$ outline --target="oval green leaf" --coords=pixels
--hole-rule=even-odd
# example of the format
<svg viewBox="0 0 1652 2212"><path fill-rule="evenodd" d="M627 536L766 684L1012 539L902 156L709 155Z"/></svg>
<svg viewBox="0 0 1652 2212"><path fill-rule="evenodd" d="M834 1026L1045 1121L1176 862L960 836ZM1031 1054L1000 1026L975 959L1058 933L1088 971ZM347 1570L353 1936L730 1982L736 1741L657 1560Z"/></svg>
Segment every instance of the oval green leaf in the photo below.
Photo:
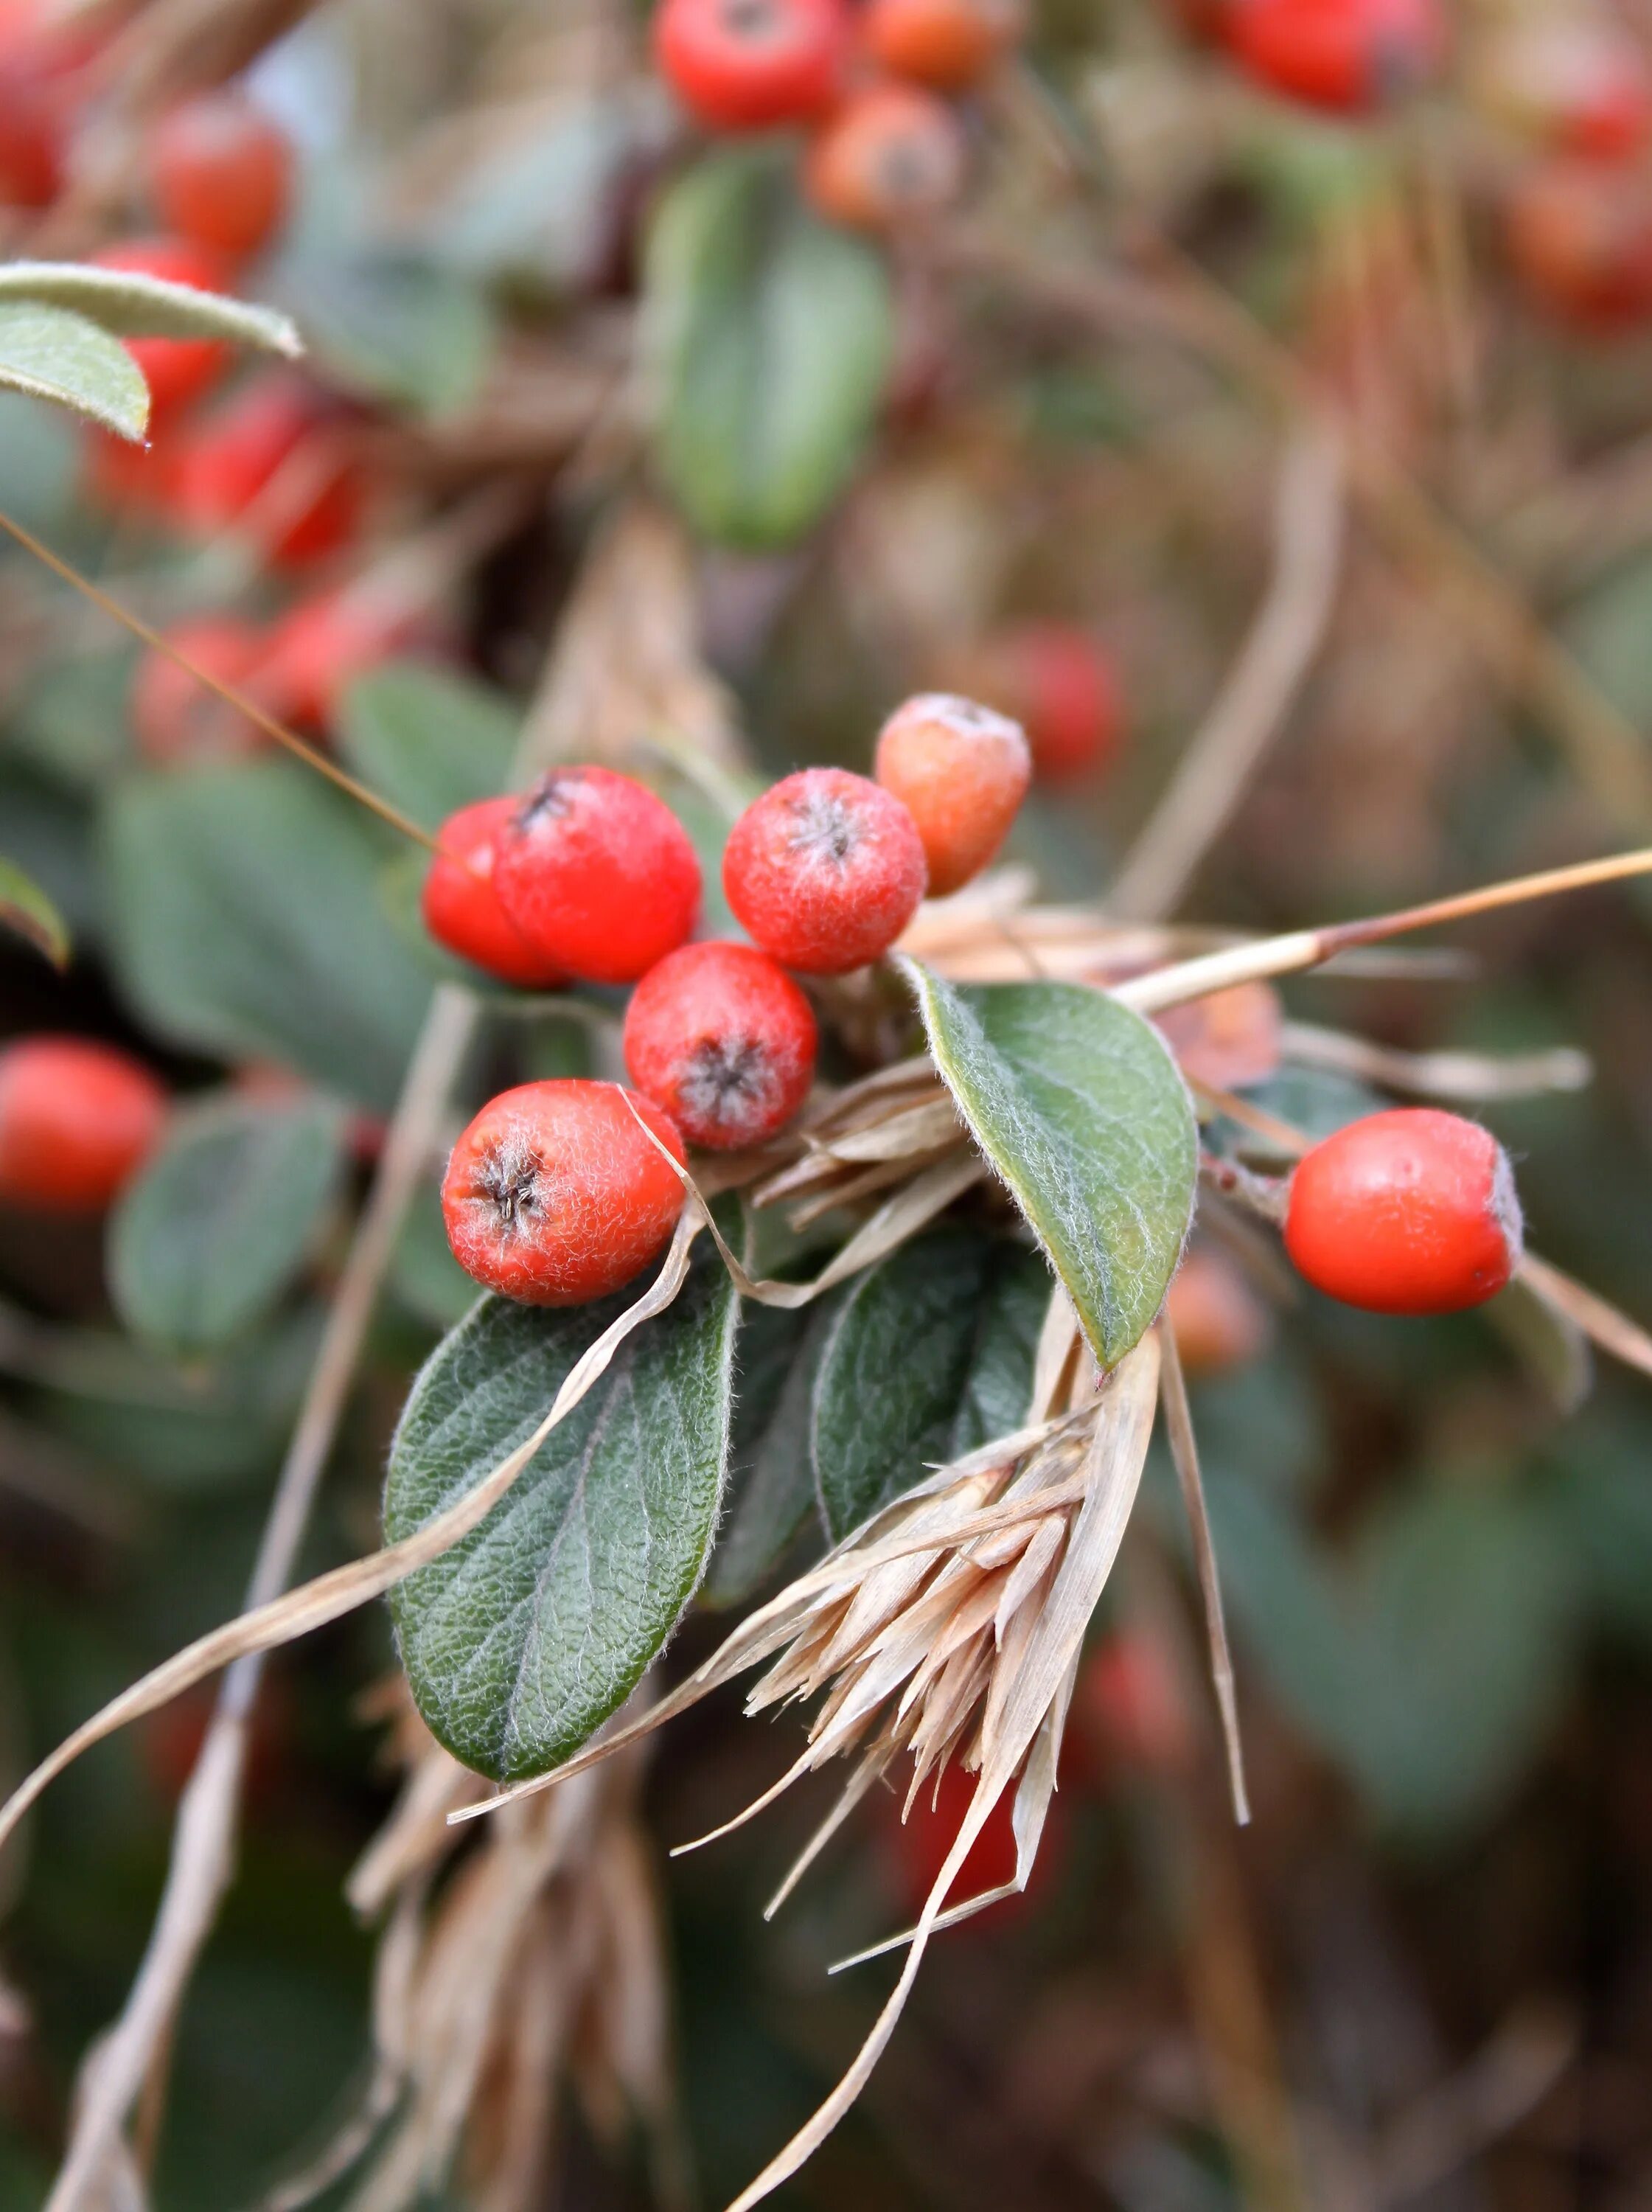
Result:
<svg viewBox="0 0 1652 2212"><path fill-rule="evenodd" d="M16 261L0 266L0 301L9 313L14 303L69 311L116 336L151 336L219 340L297 358L305 350L297 329L288 316L264 307L133 271L106 269L88 264Z"/></svg>
<svg viewBox="0 0 1652 2212"><path fill-rule="evenodd" d="M42 956L61 970L68 965L70 951L70 933L53 902L32 878L14 863L0 858L0 924L33 945Z"/></svg>
<svg viewBox="0 0 1652 2212"><path fill-rule="evenodd" d="M650 234L645 272L645 310L660 469L673 495L698 531L717 541L756 550L787 544L807 532L845 486L871 438L894 349L890 282L884 259L869 245L817 220L800 200L787 159L741 150L704 160L666 192Z"/></svg>
<svg viewBox="0 0 1652 2212"><path fill-rule="evenodd" d="M149 422L149 397L144 378L124 343L86 315L39 301L0 300L0 386L64 406L130 441L142 441Z"/></svg>
<svg viewBox="0 0 1652 2212"><path fill-rule="evenodd" d="M816 1492L828 1533L836 1540L919 1481L930 1467L946 1463L1025 1422L1037 1341L1052 1285L1041 1257L1017 1244L963 1227L951 1225L913 1240L856 1279L841 1299L818 1351L811 1395L809 1445Z"/></svg>
<svg viewBox="0 0 1652 2212"><path fill-rule="evenodd" d="M318 1097L279 1105L228 1097L179 1115L162 1148L123 1196L110 1224L109 1278L115 1310L133 1332L181 1352L204 1352L233 1341L274 1304L301 1268L341 1187L345 1160L344 1118L340 1108Z"/></svg>
<svg viewBox="0 0 1652 2212"><path fill-rule="evenodd" d="M633 1333L592 1390L552 1433L507 1496L473 1534L392 1593L392 1612L414 1699L432 1732L460 1761L500 1782L545 1771L572 1753L623 1701L679 1619L703 1571L720 1498L728 1451L738 1299L720 1261L701 1261L673 1305ZM386 1540L398 1541L466 1493L536 1428L576 1359L632 1300L632 1292L561 1313L488 1297L440 1345L416 1379L392 1444L385 1506Z"/></svg>
<svg viewBox="0 0 1652 2212"><path fill-rule="evenodd" d="M1102 991L1055 981L956 988L914 962L907 961L935 1061L975 1139L1012 1193L1070 1295L1099 1362L1110 1369L1140 1337L1159 1311L1192 1218L1198 1166L1197 1127L1185 1085L1156 1029Z"/></svg>
<svg viewBox="0 0 1652 2212"><path fill-rule="evenodd" d="M414 661L384 663L349 685L342 702L337 739L348 764L365 783L426 828L434 831L450 812L507 790L521 719L501 694L481 682Z"/></svg>
<svg viewBox="0 0 1652 2212"><path fill-rule="evenodd" d="M380 1111L392 1105L428 999L429 976L381 908L377 881L386 843L355 807L295 763L267 761L131 777L114 790L102 825L113 910L109 939L118 978L131 1003L169 1038L228 1058L271 1057L304 1071L325 1089Z"/></svg>

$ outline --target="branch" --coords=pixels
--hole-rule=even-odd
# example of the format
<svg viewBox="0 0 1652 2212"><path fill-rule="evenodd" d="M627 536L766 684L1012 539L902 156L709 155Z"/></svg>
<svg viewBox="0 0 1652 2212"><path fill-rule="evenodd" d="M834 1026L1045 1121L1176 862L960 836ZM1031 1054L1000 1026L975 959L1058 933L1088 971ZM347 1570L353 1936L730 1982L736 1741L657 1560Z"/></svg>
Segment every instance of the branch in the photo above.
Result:
<svg viewBox="0 0 1652 2212"><path fill-rule="evenodd" d="M1220 692L1127 857L1108 896L1108 911L1121 918L1157 920L1175 912L1200 864L1221 834L1288 713L1318 651L1336 595L1342 534L1340 444L1319 420L1309 416L1285 447L1275 501L1275 564L1268 591L1251 631Z"/></svg>

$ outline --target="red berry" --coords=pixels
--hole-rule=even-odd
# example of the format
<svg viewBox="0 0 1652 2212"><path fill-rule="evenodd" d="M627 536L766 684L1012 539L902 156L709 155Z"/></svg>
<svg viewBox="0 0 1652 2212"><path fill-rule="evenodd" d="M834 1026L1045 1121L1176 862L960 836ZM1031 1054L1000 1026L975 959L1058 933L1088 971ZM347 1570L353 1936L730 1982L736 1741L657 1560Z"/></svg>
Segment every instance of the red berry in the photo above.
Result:
<svg viewBox="0 0 1652 2212"><path fill-rule="evenodd" d="M130 706L132 726L143 757L156 766L247 752L260 741L257 726L159 650L149 647L139 662L133 679ZM266 635L258 626L233 616L210 616L177 624L166 634L170 642L209 674L233 687L245 690L252 684L267 651Z"/></svg>
<svg viewBox="0 0 1652 2212"><path fill-rule="evenodd" d="M1271 1334L1270 1316L1237 1265L1218 1249L1196 1248L1187 1255L1172 1282L1166 1300L1166 1314L1175 1334L1181 1365L1188 1376L1215 1376L1249 1364L1265 1349Z"/></svg>
<svg viewBox="0 0 1652 2212"><path fill-rule="evenodd" d="M1171 1668L1160 1645L1135 1632L1109 1634L1085 1656L1074 1692L1073 1717L1104 1767L1114 1760L1148 1772L1173 1773L1188 1766L1196 1750L1191 1718Z"/></svg>
<svg viewBox="0 0 1652 2212"><path fill-rule="evenodd" d="M297 568L337 552L358 534L363 497L362 473L348 453L343 424L326 421L319 398L299 380L276 369L255 378L205 421L191 424L177 456L173 497L182 528L203 538L238 527L251 531L275 565Z"/></svg>
<svg viewBox="0 0 1652 2212"><path fill-rule="evenodd" d="M505 912L536 954L584 981L614 984L635 981L690 935L701 895L700 869L692 844L677 817L658 796L634 779L595 765L552 769L528 794L515 800L499 830L494 877Z"/></svg>
<svg viewBox="0 0 1652 2212"><path fill-rule="evenodd" d="M1035 773L1040 781L1058 783L1076 780L1106 767L1118 750L1122 727L1121 699L1112 660L1083 628L1056 621L1034 621L1014 626L990 638L960 665L966 686L1023 724L1029 739Z"/></svg>
<svg viewBox="0 0 1652 2212"><path fill-rule="evenodd" d="M850 43L849 21L841 0L662 0L654 19L654 50L659 71L683 104L704 127L715 131L742 131L806 120L829 107L839 93Z"/></svg>
<svg viewBox="0 0 1652 2212"><path fill-rule="evenodd" d="M296 603L274 627L260 682L261 697L277 717L325 731L333 724L341 696L354 679L371 669L408 638L412 626L404 614L383 608L356 594L337 592L318 594Z"/></svg>
<svg viewBox="0 0 1652 2212"><path fill-rule="evenodd" d="M845 974L876 959L899 937L923 897L927 877L923 845L913 817L900 801L866 779L841 769L823 768L801 770L779 782L746 809L729 834L722 865L726 893L738 920L764 950L788 967L814 974Z"/></svg>
<svg viewBox="0 0 1652 2212"><path fill-rule="evenodd" d="M27 53L0 57L0 204L39 210L56 199L63 181L67 108L62 91Z"/></svg>
<svg viewBox="0 0 1652 2212"><path fill-rule="evenodd" d="M1226 21L1229 48L1251 77L1269 88L1314 106L1336 112L1359 113L1388 103L1428 79L1438 67L1445 40L1437 0L1239 0Z"/></svg>
<svg viewBox="0 0 1652 2212"><path fill-rule="evenodd" d="M890 83L873 87L852 97L816 137L808 152L804 175L805 191L817 210L830 221L856 229L883 233L937 216L956 200L964 179L965 151L963 131L951 110L939 98L914 86Z"/></svg>
<svg viewBox="0 0 1652 2212"><path fill-rule="evenodd" d="M1563 153L1608 162L1631 159L1644 148L1652 131L1652 79L1643 47L1613 18L1569 13L1563 16L1518 20L1504 27L1491 44L1476 75L1484 103L1509 123Z"/></svg>
<svg viewBox="0 0 1652 2212"><path fill-rule="evenodd" d="M978 1778L952 1759L937 1780L925 1780L902 1820L904 1793L881 1796L882 1818L896 1887L908 1916L915 1920L939 1875L973 1799ZM1050 1800L1039 1851L1026 1892L1005 1899L975 1920L965 1921L949 1941L968 1940L971 1932L1001 1928L1035 1909L1039 1897L1048 1893L1067 1855L1070 1827L1066 1797L1060 1792ZM1016 1868L1012 1786L996 1802L948 1893L954 1905L1012 1881Z"/></svg>
<svg viewBox="0 0 1652 2212"><path fill-rule="evenodd" d="M952 94L975 86L1022 36L1026 14L1021 0L868 0L859 25L862 44L873 60L888 73Z"/></svg>
<svg viewBox="0 0 1652 2212"><path fill-rule="evenodd" d="M1518 182L1507 212L1508 245L1517 273L1534 301L1562 322L1588 335L1606 337L1632 329L1652 315L1652 198L1636 173L1581 162L1553 163L1535 168Z"/></svg>
<svg viewBox="0 0 1652 2212"><path fill-rule="evenodd" d="M561 1079L522 1085L494 1097L462 1133L450 1158L440 1194L450 1245L461 1267L484 1285L526 1304L558 1306L579 1304L615 1291L647 1266L665 1244L684 1204L684 1187L638 1123L633 1108L678 1162L685 1158L682 1139L668 1117L646 1098L631 1101L617 1084Z"/></svg>
<svg viewBox="0 0 1652 2212"><path fill-rule="evenodd" d="M197 398L218 379L228 361L228 349L221 341L151 337L126 340L128 349L145 376L155 417L161 417ZM111 246L89 257L94 266L151 276L193 289L219 292L227 290L227 272L216 257L188 241L163 238Z"/></svg>
<svg viewBox="0 0 1652 2212"><path fill-rule="evenodd" d="M1381 1113L1351 1123L1314 1147L1298 1163L1292 1179L1285 1230L1286 1248L1298 1271L1319 1289L1345 1303L1373 1310L1405 1315L1438 1314L1480 1304L1505 1285L1521 1250L1521 1219L1509 1159L1494 1138L1476 1123L1434 1109L1409 1109Z"/></svg>
<svg viewBox="0 0 1652 2212"><path fill-rule="evenodd" d="M690 1143L720 1151L762 1143L785 1127L805 1103L812 1080L817 1042L815 1016L803 991L766 953L737 943L709 942L683 946L649 970L632 994L623 1028L626 1068L639 1090L668 1112Z"/></svg>
<svg viewBox="0 0 1652 2212"><path fill-rule="evenodd" d="M39 1036L18 1040L0 1049L0 1202L61 1214L94 1212L105 1208L152 1151L161 1133L167 1109L167 1093L157 1078L130 1054L112 1046L70 1036Z"/></svg>
<svg viewBox="0 0 1652 2212"><path fill-rule="evenodd" d="M905 805L916 824L926 854L930 895L944 896L970 881L996 854L1025 795L1031 776L1031 757L1025 733L1017 724L993 710L955 695L931 693L908 699L887 721L876 742L876 781Z"/></svg>
<svg viewBox="0 0 1652 2212"><path fill-rule="evenodd" d="M280 126L241 94L221 90L184 102L162 117L154 129L149 149L152 187L157 209L171 229L193 242L236 258L255 253L269 243L286 219L291 189L294 152Z"/></svg>
<svg viewBox="0 0 1652 2212"><path fill-rule="evenodd" d="M498 832L518 803L507 794L472 804L447 817L439 833L440 850L432 859L422 889L422 913L431 936L446 948L501 980L530 989L551 990L564 981L562 974L534 952L507 918L491 881Z"/></svg>

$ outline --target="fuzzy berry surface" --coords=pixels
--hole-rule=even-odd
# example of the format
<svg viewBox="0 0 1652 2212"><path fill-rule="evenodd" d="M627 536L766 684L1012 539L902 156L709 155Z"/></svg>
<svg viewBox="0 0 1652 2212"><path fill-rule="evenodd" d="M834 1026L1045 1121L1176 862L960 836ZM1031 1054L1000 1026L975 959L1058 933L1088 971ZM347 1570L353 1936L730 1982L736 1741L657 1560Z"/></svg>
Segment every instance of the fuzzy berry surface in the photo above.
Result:
<svg viewBox="0 0 1652 2212"><path fill-rule="evenodd" d="M528 1304L566 1307L606 1295L629 1282L662 1250L683 1209L685 1189L637 1121L638 1114L677 1161L685 1159L683 1139L669 1118L648 1100L634 1098L616 1084L568 1079L526 1084L497 1095L473 1120L454 1146L441 1188L441 1203L450 1247L464 1269L484 1286Z"/></svg>
<svg viewBox="0 0 1652 2212"><path fill-rule="evenodd" d="M167 1112L167 1095L159 1079L131 1055L111 1045L76 1037L44 1035L18 1040L0 1050L0 1202L57 1214L94 1213L106 1208L151 1152L161 1136Z"/></svg>
<svg viewBox="0 0 1652 2212"><path fill-rule="evenodd" d="M1328 1295L1352 1306L1397 1315L1430 1316L1481 1304L1505 1285L1522 1250L1521 1218L1508 1155L1487 1130L1461 1117L1433 1109L1400 1109L1365 1117L1336 1132L1304 1154L1292 1176L1285 1235L1289 1256L1305 1279Z"/></svg>
<svg viewBox="0 0 1652 2212"><path fill-rule="evenodd" d="M501 981L526 989L550 990L565 980L557 969L538 955L513 925L501 904L491 878L498 832L517 803L509 794L477 802L448 816L438 833L439 851L432 857L422 893L422 914L431 936L445 948Z"/></svg>
<svg viewBox="0 0 1652 2212"><path fill-rule="evenodd" d="M534 952L568 975L591 983L621 984L634 981L689 938L697 916L702 884L693 843L674 814L655 793L632 778L598 765L555 769L515 803L501 823L493 876L504 910Z"/></svg>
<svg viewBox="0 0 1652 2212"><path fill-rule="evenodd" d="M841 226L876 234L892 232L932 218L956 201L965 180L966 151L963 130L945 101L918 86L885 82L856 93L818 133L809 149L804 173L805 191L817 212Z"/></svg>
<svg viewBox="0 0 1652 2212"><path fill-rule="evenodd" d="M632 993L623 1028L626 1068L639 1090L670 1114L690 1145L727 1151L763 1142L787 1124L805 1103L812 1080L817 1046L817 1022L806 995L772 958L755 948L734 943L712 942L684 945L653 968Z"/></svg>
<svg viewBox="0 0 1652 2212"><path fill-rule="evenodd" d="M944 896L971 880L1000 848L1030 784L1033 761L1026 736L1019 725L993 709L955 695L934 692L910 698L887 720L876 741L875 780L908 808L925 848L930 895Z"/></svg>
<svg viewBox="0 0 1652 2212"><path fill-rule="evenodd" d="M228 349L222 342L209 339L138 337L124 341L148 383L155 417L161 420L197 398L220 378L228 363ZM147 276L196 289L223 293L228 289L228 270L218 255L184 239L159 238L109 246L89 257L92 265L111 270Z"/></svg>
<svg viewBox="0 0 1652 2212"><path fill-rule="evenodd" d="M140 659L134 675L129 708L140 754L152 765L163 766L246 753L261 742L257 727L161 651L150 647ZM253 686L269 647L266 634L258 625L237 617L204 616L175 625L166 635L168 641L210 676L240 690Z"/></svg>
<svg viewBox="0 0 1652 2212"><path fill-rule="evenodd" d="M1020 0L868 0L859 19L862 48L884 72L955 94L973 88L1016 43L1024 29L1025 12Z"/></svg>
<svg viewBox="0 0 1652 2212"><path fill-rule="evenodd" d="M815 768L787 776L752 804L734 824L725 847L724 890L737 917L757 944L785 966L809 974L844 975L879 957L898 938L925 896L926 866L918 828L903 804L868 779L837 769Z"/></svg>
<svg viewBox="0 0 1652 2212"><path fill-rule="evenodd" d="M236 258L258 252L284 225L291 197L294 161L291 144L281 126L244 96L232 91L216 91L181 103L165 114L155 126L149 149L151 185L157 210L170 229L192 242Z"/></svg>
<svg viewBox="0 0 1652 2212"><path fill-rule="evenodd" d="M654 19L654 52L659 72L681 103L703 127L716 132L742 132L810 120L829 108L841 88L851 43L850 18L842 0L662 0Z"/></svg>

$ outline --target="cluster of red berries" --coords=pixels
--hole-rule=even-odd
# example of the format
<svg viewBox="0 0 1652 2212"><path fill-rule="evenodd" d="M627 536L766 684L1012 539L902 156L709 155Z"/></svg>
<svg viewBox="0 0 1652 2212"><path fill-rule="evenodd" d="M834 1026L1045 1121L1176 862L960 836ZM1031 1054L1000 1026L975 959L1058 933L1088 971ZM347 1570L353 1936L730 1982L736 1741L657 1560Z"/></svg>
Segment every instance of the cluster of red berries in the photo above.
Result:
<svg viewBox="0 0 1652 2212"><path fill-rule="evenodd" d="M662 75L684 107L705 128L720 135L801 126L811 133L803 170L805 190L827 218L855 228L884 233L932 217L951 204L963 186L966 164L965 134L949 99L972 92L1020 39L1025 17L1020 0L663 0L655 19L655 52Z"/></svg>
<svg viewBox="0 0 1652 2212"><path fill-rule="evenodd" d="M543 989L567 981L632 986L623 1042L636 1111L617 1085L567 1079L519 1086L489 1102L454 1147L442 1191L450 1243L462 1264L482 1283L531 1303L574 1304L618 1288L659 1252L683 1207L683 1188L660 1147L681 1164L685 1143L720 1151L760 1145L777 1134L801 1109L812 1083L817 1042L814 1010L794 975L841 975L878 960L900 936L925 895L954 891L993 858L1027 791L1032 764L1024 733L1000 714L951 695L921 695L893 714L878 739L875 781L840 769L810 769L783 779L748 807L730 831L722 860L725 894L753 943L689 942L700 905L701 871L687 834L659 796L629 777L594 765L554 769L525 796L500 798L464 809L444 825L424 888L424 919L436 941L504 981Z"/></svg>

